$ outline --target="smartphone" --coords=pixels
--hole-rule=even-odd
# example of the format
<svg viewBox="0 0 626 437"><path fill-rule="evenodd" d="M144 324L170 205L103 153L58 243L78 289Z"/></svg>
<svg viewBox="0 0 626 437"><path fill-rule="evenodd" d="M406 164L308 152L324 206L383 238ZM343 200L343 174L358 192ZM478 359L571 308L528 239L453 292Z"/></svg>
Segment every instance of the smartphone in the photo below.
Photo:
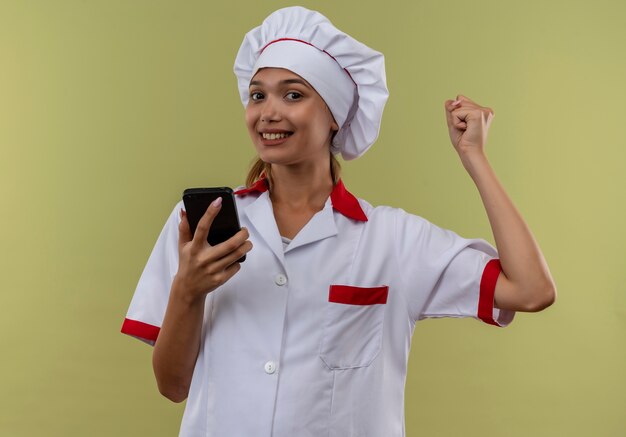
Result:
<svg viewBox="0 0 626 437"><path fill-rule="evenodd" d="M210 204L219 197L223 198L221 209L215 218L210 228L207 238L208 243L213 246L227 240L241 230L240 226L233 191L230 187L215 187L213 188L190 188L183 191L183 200L192 236L194 235L199 221L205 213ZM247 256L243 255L237 262L243 262Z"/></svg>

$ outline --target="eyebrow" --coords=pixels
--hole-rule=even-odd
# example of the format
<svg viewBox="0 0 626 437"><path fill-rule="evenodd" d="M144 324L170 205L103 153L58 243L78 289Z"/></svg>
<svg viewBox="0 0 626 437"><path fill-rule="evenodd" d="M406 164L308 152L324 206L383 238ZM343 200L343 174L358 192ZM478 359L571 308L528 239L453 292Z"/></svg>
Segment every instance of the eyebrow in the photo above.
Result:
<svg viewBox="0 0 626 437"><path fill-rule="evenodd" d="M291 84L297 83L305 86L310 89L310 86L304 81L300 79L294 79L296 78L292 79L286 79L279 82L280 85ZM263 82L256 80L250 82L250 86L257 85L259 86L263 86Z"/></svg>

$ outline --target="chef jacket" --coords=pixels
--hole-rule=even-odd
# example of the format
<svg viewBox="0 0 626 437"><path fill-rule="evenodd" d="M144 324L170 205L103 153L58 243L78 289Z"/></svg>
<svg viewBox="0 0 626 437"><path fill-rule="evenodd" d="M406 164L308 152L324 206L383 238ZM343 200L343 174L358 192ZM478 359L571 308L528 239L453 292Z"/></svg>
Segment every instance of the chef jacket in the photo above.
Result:
<svg viewBox="0 0 626 437"><path fill-rule="evenodd" d="M404 436L404 388L412 333L418 320L435 317L473 317L502 327L511 322L515 313L493 308L495 284L501 271L495 248L482 239L467 239L398 208L374 206L350 194L339 180L325 205L284 248L274 216L266 180L262 179L250 188L235 191L241 225L247 227L254 247L235 276L207 296L198 354L179 436L228 437L321 437L395 437ZM167 307L170 286L178 267L178 229L181 201L173 210L158 239L137 286L121 331L154 345Z"/></svg>

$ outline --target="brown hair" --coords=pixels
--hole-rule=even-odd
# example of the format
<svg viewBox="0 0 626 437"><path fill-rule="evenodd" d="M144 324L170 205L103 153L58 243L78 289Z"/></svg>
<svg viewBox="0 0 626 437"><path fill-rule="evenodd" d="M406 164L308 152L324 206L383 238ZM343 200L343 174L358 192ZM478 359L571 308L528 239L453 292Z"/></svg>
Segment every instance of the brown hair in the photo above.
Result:
<svg viewBox="0 0 626 437"><path fill-rule="evenodd" d="M257 157L254 162L249 171L246 180L246 186L250 187L263 176L266 176L270 187L272 182L271 173L271 164L265 162ZM336 157L332 153L330 154L331 160L330 168L331 172L331 176L333 180L333 185L336 185L340 178L341 166Z"/></svg>

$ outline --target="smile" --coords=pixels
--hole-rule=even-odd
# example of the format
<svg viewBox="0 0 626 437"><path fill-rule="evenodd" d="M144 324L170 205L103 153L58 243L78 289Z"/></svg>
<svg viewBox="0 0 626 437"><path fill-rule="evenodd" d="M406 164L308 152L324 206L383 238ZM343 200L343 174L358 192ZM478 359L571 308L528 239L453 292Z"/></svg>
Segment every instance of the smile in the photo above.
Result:
<svg viewBox="0 0 626 437"><path fill-rule="evenodd" d="M287 133L261 133L262 139L273 140L286 138L292 135L292 133L290 132Z"/></svg>

